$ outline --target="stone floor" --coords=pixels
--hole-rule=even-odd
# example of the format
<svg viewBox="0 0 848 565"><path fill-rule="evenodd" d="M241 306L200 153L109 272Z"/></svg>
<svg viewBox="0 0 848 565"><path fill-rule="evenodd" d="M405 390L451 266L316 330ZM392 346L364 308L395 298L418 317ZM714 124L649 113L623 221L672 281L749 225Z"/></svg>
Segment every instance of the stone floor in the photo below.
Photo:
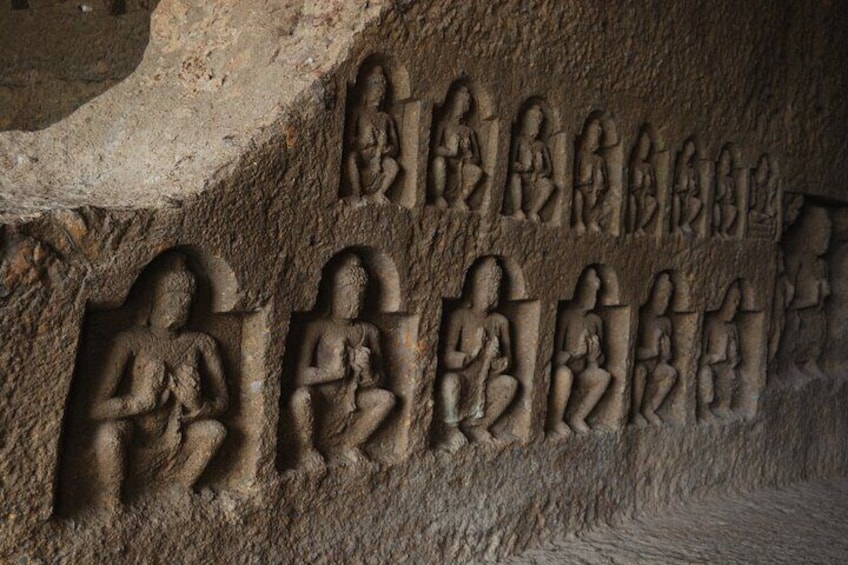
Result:
<svg viewBox="0 0 848 565"><path fill-rule="evenodd" d="M662 516L647 516L614 527L608 526L578 536L571 536L531 550L510 560L509 564L611 564L615 565L701 563L734 564L848 564L848 478L828 481L798 484L779 490L765 490L740 497L700 503L673 510Z"/></svg>

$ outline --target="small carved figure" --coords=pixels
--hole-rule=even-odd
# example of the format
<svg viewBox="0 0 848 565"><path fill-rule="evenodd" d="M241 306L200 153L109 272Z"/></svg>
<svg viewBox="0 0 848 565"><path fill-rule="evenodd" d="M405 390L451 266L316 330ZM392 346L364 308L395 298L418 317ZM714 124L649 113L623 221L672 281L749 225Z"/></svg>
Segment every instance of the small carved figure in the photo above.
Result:
<svg viewBox="0 0 848 565"><path fill-rule="evenodd" d="M477 134L473 128L465 122L471 109L473 100L470 90L465 86L458 86L449 102L449 112L446 118L439 124L436 136L435 156L433 160L433 187L436 206L442 209L451 207L464 211L469 210L468 199L484 179L485 174L482 168L482 161Z"/></svg>
<svg viewBox="0 0 848 565"><path fill-rule="evenodd" d="M586 421L610 385L611 375L603 366L605 362L603 320L595 311L601 286L601 279L594 268L590 268L583 274L574 303L560 315L556 335L548 426L550 431L567 436L572 430L581 433L591 431ZM576 393L569 411L568 426L564 421L574 388Z"/></svg>
<svg viewBox="0 0 848 565"><path fill-rule="evenodd" d="M636 361L633 392L634 398L634 422L638 425L654 424L659 425L664 422L657 413L678 380L678 370L672 365L673 351L673 323L668 313L674 290L674 286L668 273L661 273L655 281L650 301L642 310L640 315L639 344L636 351Z"/></svg>
<svg viewBox="0 0 848 565"><path fill-rule="evenodd" d="M828 315L825 306L826 300L831 293L828 262L825 256L828 251L832 234L832 222L825 208L817 206L806 206L803 211L798 224L787 241L788 252L786 258L789 279L794 281L794 295L787 314L786 325L787 340L785 354L792 365L810 372L818 372L818 362L828 335Z"/></svg>
<svg viewBox="0 0 848 565"><path fill-rule="evenodd" d="M96 431L95 448L107 495L111 504L119 504L123 485L130 474L145 479L175 479L189 488L193 487L221 446L227 434L226 427L216 419L228 408L228 395L223 366L215 339L205 333L186 331L197 281L181 255L172 255L164 265L166 269L156 287L147 324L126 330L117 335L115 342L104 362L105 378L90 410L91 419L102 422Z"/></svg>
<svg viewBox="0 0 848 565"><path fill-rule="evenodd" d="M774 296L772 304L772 315L769 322L768 360L771 364L776 358L786 326L787 311L793 299L795 292L794 282L788 277L784 256L782 250L778 250L776 278L774 288Z"/></svg>
<svg viewBox="0 0 848 565"><path fill-rule="evenodd" d="M387 81L383 68L377 65L367 73L361 102L353 115L353 128L348 143L349 151L347 170L353 198L362 198L377 203L389 203L386 194L396 180L401 169L396 159L399 152L399 144L395 121L391 116L382 109L386 97Z"/></svg>
<svg viewBox="0 0 848 565"><path fill-rule="evenodd" d="M528 108L524 116L521 133L516 139L509 184L509 193L512 200L513 216L517 219L527 218L534 222L541 222L539 213L549 201L555 188L552 178L552 164L549 146L540 137L545 118L542 108L535 104Z"/></svg>
<svg viewBox="0 0 848 565"><path fill-rule="evenodd" d="M658 205L657 200L657 176L653 161L654 144L647 131L642 131L635 149L631 158L629 170L630 174L630 184L628 198L628 231L642 236L655 217Z"/></svg>
<svg viewBox="0 0 848 565"><path fill-rule="evenodd" d="M749 207L749 230L754 236L774 237L776 228L777 200L779 193L779 178L776 163L768 154L763 154L759 159L757 167L752 175L751 200Z"/></svg>
<svg viewBox="0 0 848 565"><path fill-rule="evenodd" d="M737 224L739 212L737 205L737 190L732 152L730 148L726 146L721 150L717 165L715 183L715 191L713 207L713 234L728 237L732 236Z"/></svg>
<svg viewBox="0 0 848 565"><path fill-rule="evenodd" d="M723 302L719 310L708 315L704 325L703 347L698 372L697 417L704 422L713 422L717 418L731 419L733 398L738 384L738 368L742 361L742 351L737 318L740 308L742 297L740 285L738 281L731 284L727 291Z"/></svg>
<svg viewBox="0 0 848 565"><path fill-rule="evenodd" d="M576 161L576 180L574 196L574 215L575 227L580 233L585 232L587 228L594 232L600 232L606 206L605 197L610 187L606 161L601 152L601 144L603 129L599 120L591 119L586 125L579 143Z"/></svg>
<svg viewBox="0 0 848 565"><path fill-rule="evenodd" d="M442 364L446 371L441 381L440 391L445 430L443 449L453 452L470 440L479 443L498 443L490 429L504 413L516 395L519 381L508 373L513 363L513 355L509 321L505 316L495 311L498 305L503 273L495 258L489 257L483 260L472 274L470 293L465 302L449 315L447 333L442 352Z"/></svg>
<svg viewBox="0 0 848 565"><path fill-rule="evenodd" d="M319 448L333 461L343 464L364 462L369 459L362 449L368 440L386 419L396 404L394 393L378 387L383 377L380 331L375 325L360 319L369 281L368 274L355 254L346 255L332 276L330 313L307 324L295 376L297 388L290 401L298 447L298 466L309 470L323 467L325 460Z"/></svg>
<svg viewBox="0 0 848 565"><path fill-rule="evenodd" d="M693 230L693 225L699 217L703 206L701 198L701 187L697 163L697 153L694 139L690 138L685 143L676 163L672 207L672 232L677 233L691 234Z"/></svg>

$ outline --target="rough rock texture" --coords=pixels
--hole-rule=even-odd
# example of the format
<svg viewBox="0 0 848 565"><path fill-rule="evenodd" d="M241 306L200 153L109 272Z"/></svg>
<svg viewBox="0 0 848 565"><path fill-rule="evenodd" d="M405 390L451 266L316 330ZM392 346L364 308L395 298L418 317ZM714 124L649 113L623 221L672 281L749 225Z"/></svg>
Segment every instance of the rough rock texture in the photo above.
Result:
<svg viewBox="0 0 848 565"><path fill-rule="evenodd" d="M848 482L844 479L806 483L779 490L769 489L751 495L729 498L677 508L653 517L643 517L635 521L602 528L576 539L558 540L507 561L516 564L645 564L702 563L787 564L802 563L835 564L843 562L848 551L845 534L848 524Z"/></svg>
<svg viewBox="0 0 848 565"><path fill-rule="evenodd" d="M533 2L197 2L162 0L150 17L150 43L140 64L127 78L44 131L0 133L0 217L4 221L0 337L0 556L24 561L95 562L154 560L268 562L353 560L435 562L500 558L538 540L688 499L847 473L848 453L842 312L848 293L834 277L845 270L846 124L846 20L839 3L661 2L640 10L629 3ZM450 352L447 335L479 314L487 317L472 340L496 341L496 361L482 365L509 405L493 430L499 442L443 452L450 376L472 371L454 364ZM603 358L590 377L611 382L588 421L592 432L556 437L555 391L566 374L576 373L568 424L576 431L586 368L560 360L559 322L585 305ZM544 110L543 138L554 196L541 212L543 223L506 218L505 188L515 179L520 116L534 102ZM472 211L439 209L437 159L449 120L463 86L473 98L468 117L482 180L469 198ZM656 371L636 356L653 327L665 328L677 381L660 413L666 425L640 427L634 391L638 370ZM314 354L315 362L378 395L358 396L344 417L380 426L366 444L332 432L303 365ZM596 157L610 198L603 233L579 234L572 221L580 167L576 147L589 138L593 119L603 131ZM667 233L676 156L690 135L698 136L695 168L705 209L693 236ZM378 90L377 64L389 81L382 104L396 127L399 149L365 165L355 124L370 119L359 98ZM638 167L650 166L661 221L650 235L624 235L628 192ZM713 190L723 146L734 141L728 179L739 199L736 232L711 237ZM755 168L763 152L781 163L761 232L754 231ZM732 372L739 385L718 423L702 405L705 366L718 383ZM400 169L383 204L354 201L353 177L381 179L394 165ZM304 440L304 415L318 415L319 447L331 465L312 470ZM199 481L179 476L171 456L147 450L167 445L198 455ZM116 447L130 447L130 464L160 473L145 480L116 467ZM136 416L166 406L178 409L165 432ZM662 272L675 288L670 303L651 314ZM228 401L213 403L215 366L221 362ZM649 157L640 162L635 147L642 128L653 142ZM180 298L195 297L187 326L179 325ZM708 359L719 348L739 365ZM777 292L781 279L804 300ZM494 287L501 304L480 307ZM100 500L122 486L122 503ZM330 447L347 449L336 466ZM196 483L195 495L172 482Z"/></svg>

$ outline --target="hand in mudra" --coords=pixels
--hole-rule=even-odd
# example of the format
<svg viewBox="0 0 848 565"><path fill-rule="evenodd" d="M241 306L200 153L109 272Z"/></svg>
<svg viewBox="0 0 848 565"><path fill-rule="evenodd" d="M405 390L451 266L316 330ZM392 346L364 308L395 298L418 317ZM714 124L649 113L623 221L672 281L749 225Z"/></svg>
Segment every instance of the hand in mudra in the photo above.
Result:
<svg viewBox="0 0 848 565"><path fill-rule="evenodd" d="M176 398L181 404L192 412L198 411L201 407L200 374L196 366L189 365L181 365L176 368L172 375L173 387L173 391Z"/></svg>
<svg viewBox="0 0 848 565"><path fill-rule="evenodd" d="M366 386L374 384L375 378L372 368L371 359L371 350L367 347L361 345L349 349L349 358L351 366L359 379L359 383Z"/></svg>
<svg viewBox="0 0 848 565"><path fill-rule="evenodd" d="M495 358L492 362L491 369L492 373L500 374L506 371L508 367L508 358L504 356Z"/></svg>

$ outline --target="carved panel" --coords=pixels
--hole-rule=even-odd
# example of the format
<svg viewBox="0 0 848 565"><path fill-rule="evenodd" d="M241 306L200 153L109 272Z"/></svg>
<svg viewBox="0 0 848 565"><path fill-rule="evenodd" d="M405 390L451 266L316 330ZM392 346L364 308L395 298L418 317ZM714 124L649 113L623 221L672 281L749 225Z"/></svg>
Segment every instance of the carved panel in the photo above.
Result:
<svg viewBox="0 0 848 565"><path fill-rule="evenodd" d="M391 460L404 456L408 439L408 421L417 380L417 317L398 312L399 281L394 265L388 257L370 248L352 248L335 255L324 267L316 309L293 316L286 351L280 425L279 465L281 469L319 470L326 465L362 464L372 458Z"/></svg>
<svg viewBox="0 0 848 565"><path fill-rule="evenodd" d="M731 142L722 147L715 165L712 190L710 197L711 207L711 232L713 236L725 238L737 238L744 234L747 221L746 207L747 201L748 171L740 165L740 156L738 150Z"/></svg>
<svg viewBox="0 0 848 565"><path fill-rule="evenodd" d="M518 220L527 220L538 223L542 222L558 225L561 220L563 175L557 159L562 151L561 145L563 136L555 131L556 124L550 108L546 102L540 98L531 98L522 105L517 121L513 125L512 146L510 150L508 175L502 210L503 214Z"/></svg>
<svg viewBox="0 0 848 565"><path fill-rule="evenodd" d="M589 116L584 124L582 132L576 143L576 151L574 171L574 189L571 202L573 227L580 233L588 231L596 233L605 232L617 235L622 231L623 174L623 151L615 123L611 115L606 112L596 111Z"/></svg>
<svg viewBox="0 0 848 565"><path fill-rule="evenodd" d="M754 238L777 240L780 234L781 226L782 191L779 167L776 159L768 154L764 154L759 158L757 166L752 172L750 178L748 213L748 236Z"/></svg>
<svg viewBox="0 0 848 565"><path fill-rule="evenodd" d="M670 154L658 141L656 132L647 125L641 128L637 141L632 151L628 167L628 178L627 197L624 202L625 210L624 218L626 233L638 235L658 235L668 215L668 189Z"/></svg>
<svg viewBox="0 0 848 565"><path fill-rule="evenodd" d="M696 139L693 135L685 141L681 150L677 156L672 184L670 219L671 233L689 236L703 236L707 233L708 205L711 177L711 164L702 158Z"/></svg>
<svg viewBox="0 0 848 565"><path fill-rule="evenodd" d="M453 83L448 90L444 102L433 110L429 171L429 202L441 209L483 212L489 208L491 196L490 186L497 153L498 123L491 103L475 84L463 78Z"/></svg>
<svg viewBox="0 0 848 565"><path fill-rule="evenodd" d="M439 348L439 377L436 389L436 402L433 441L437 448L453 452L469 442L491 445L499 445L513 438L528 439L531 418L530 407L538 332L539 306L538 301L528 300L518 292L521 275L519 269L502 258L487 256L476 261L467 272L462 299L445 301Z"/></svg>
<svg viewBox="0 0 848 565"><path fill-rule="evenodd" d="M213 313L211 305L222 281L209 279L203 258L186 249L163 253L152 262L138 278L123 305L115 309L89 310L65 423L59 497L60 512L71 512L90 504L116 505L131 500L136 493L179 482L189 489L206 483L222 487L249 478L243 462L257 446L247 444L250 409L241 393L243 376L239 365L243 316Z"/></svg>
<svg viewBox="0 0 848 565"><path fill-rule="evenodd" d="M584 270L577 283L572 300L561 303L557 320L546 430L556 434L586 433L593 430L612 430L622 426L626 417L625 399L630 343L630 308L620 304L618 282L613 271L602 265L593 265Z"/></svg>
<svg viewBox="0 0 848 565"><path fill-rule="evenodd" d="M341 196L351 203L393 203L409 208L414 207L417 187L418 124L420 119L420 104L411 97L409 78L405 69L392 62L388 57L373 55L363 62L354 83L349 86L344 144Z"/></svg>

